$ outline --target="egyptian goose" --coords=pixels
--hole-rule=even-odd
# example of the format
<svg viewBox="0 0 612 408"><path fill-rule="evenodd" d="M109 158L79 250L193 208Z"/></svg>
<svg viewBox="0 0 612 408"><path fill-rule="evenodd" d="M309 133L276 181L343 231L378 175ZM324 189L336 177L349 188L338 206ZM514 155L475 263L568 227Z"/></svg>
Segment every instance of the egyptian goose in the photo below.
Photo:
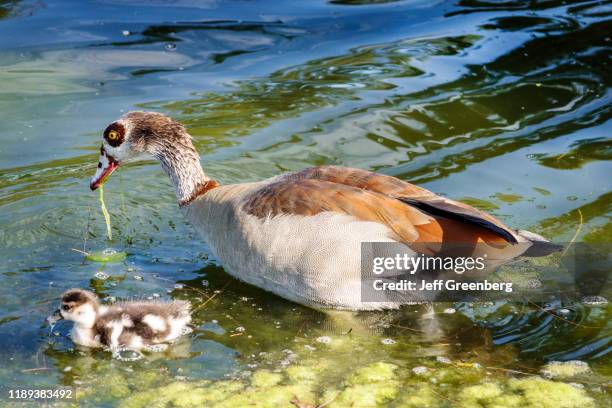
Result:
<svg viewBox="0 0 612 408"><path fill-rule="evenodd" d="M160 113L134 111L126 114L108 126L104 132L97 170L89 185L93 191L123 162L142 155L154 156L173 183L180 209L232 276L290 300L312 307L360 310L398 307L393 303L360 302L360 248L362 242L398 242L408 246L420 243L475 243L504 244L502 255L509 259L522 254L531 246L547 246L549 241L532 232L512 230L495 218L468 205L439 196L429 191L393 177L358 169L329 166L314 167L256 182L222 186L204 173L190 135L180 123Z"/></svg>
<svg viewBox="0 0 612 408"><path fill-rule="evenodd" d="M95 293L82 289L75 288L67 291L61 296L60 308L46 320L53 323L58 320L65 319L75 323L71 333L71 337L74 343L88 347L105 347L114 352L124 349L139 350L143 349L156 350L163 348L158 347L174 341L189 330L188 325L191 321L190 304L185 301L129 301L108 305L101 305Z"/></svg>

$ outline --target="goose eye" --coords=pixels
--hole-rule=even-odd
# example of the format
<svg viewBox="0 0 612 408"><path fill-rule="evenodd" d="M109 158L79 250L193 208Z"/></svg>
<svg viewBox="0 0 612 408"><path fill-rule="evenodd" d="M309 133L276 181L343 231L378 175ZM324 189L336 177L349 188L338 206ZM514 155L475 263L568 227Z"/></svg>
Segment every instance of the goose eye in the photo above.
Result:
<svg viewBox="0 0 612 408"><path fill-rule="evenodd" d="M110 141L115 141L119 138L119 134L118 132L113 130L114 131L110 131L107 136Z"/></svg>
<svg viewBox="0 0 612 408"><path fill-rule="evenodd" d="M71 308L67 305L62 305L62 310L67 311Z"/></svg>

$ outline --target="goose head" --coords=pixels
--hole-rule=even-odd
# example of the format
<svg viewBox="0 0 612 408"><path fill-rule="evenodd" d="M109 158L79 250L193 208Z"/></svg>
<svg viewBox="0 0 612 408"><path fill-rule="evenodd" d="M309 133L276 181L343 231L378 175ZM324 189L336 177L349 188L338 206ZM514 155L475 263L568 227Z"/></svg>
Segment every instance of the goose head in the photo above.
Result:
<svg viewBox="0 0 612 408"><path fill-rule="evenodd" d="M90 183L90 188L95 191L122 163L143 157L152 156L160 160L164 160L174 152L194 151L190 136L181 124L162 114L153 112L132 111L107 126L103 134L103 139L97 169L95 174Z"/></svg>
<svg viewBox="0 0 612 408"><path fill-rule="evenodd" d="M158 160L174 186L179 202L183 204L193 199L202 188L213 184L211 180L206 177L201 167L199 156L193 145L191 137L182 124L163 114L154 112L134 111L126 114L109 125L105 129L96 172L90 183L90 188L95 191L122 163L145 157L152 157Z"/></svg>
<svg viewBox="0 0 612 408"><path fill-rule="evenodd" d="M60 309L54 314L59 318L69 320L82 327L90 328L94 326L100 305L97 296L93 293L89 291L75 288L67 291L61 296Z"/></svg>

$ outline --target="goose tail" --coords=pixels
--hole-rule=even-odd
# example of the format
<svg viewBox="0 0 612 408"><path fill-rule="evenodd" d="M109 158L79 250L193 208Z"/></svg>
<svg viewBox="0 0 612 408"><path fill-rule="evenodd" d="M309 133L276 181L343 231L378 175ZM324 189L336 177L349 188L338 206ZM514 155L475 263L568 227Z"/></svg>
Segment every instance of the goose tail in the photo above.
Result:
<svg viewBox="0 0 612 408"><path fill-rule="evenodd" d="M527 250L521 256L532 257L540 257L549 255L556 252L560 251L564 248L562 245L550 242L550 241L538 234L529 231L523 230L517 230L516 233L519 237L524 239L526 243L527 242L531 244Z"/></svg>

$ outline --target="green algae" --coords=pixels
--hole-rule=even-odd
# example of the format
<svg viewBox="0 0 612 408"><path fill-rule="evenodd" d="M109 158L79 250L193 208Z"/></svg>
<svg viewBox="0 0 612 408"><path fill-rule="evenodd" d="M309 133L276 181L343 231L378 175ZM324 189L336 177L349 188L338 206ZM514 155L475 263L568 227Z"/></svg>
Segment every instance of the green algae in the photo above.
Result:
<svg viewBox="0 0 612 408"><path fill-rule="evenodd" d="M174 24L153 19L142 27L142 35L126 37L122 49L163 46L165 41L179 41L179 51L202 64L211 81L236 84L228 90L192 95L194 81L182 81L180 72L173 73L170 85L185 97L165 92L165 77L156 74L110 83L107 76L87 79L88 90L98 79L106 82L91 100L70 93L46 100L27 98L16 104L14 94L2 98L6 121L2 197L3 309L2 316L16 316L24 309L31 315L1 325L10 350L14 341L23 343L15 357L31 357L40 338L22 342L13 336L31 332L42 300L56 295L41 278L72 286L87 285L94 267L66 258L64 250L81 242L91 196L79 181L96 157L100 130L84 106L106 106L100 117L142 101L186 121L200 152L209 158L205 168L225 183L262 179L282 171L331 162L377 170L420 184L455 198L470 194L465 201L496 214L513 227L525 227L557 241L569 241L576 230L580 208L585 221L579 240L609 243L612 232L609 180L609 145L595 140L606 132L609 113L601 103L606 99L606 22L598 2L576 7L555 0L518 10L509 2L465 1L442 5L453 18L437 17L437 7L411 8L397 27L385 18L367 19L372 33L363 24L363 15L336 15L340 32L327 20L324 31L309 23L316 20L319 3L309 19L290 19L290 29L306 33L281 38L281 48L243 47L224 65L215 57L218 70L209 73L205 33L231 35L234 27L187 23L191 9ZM379 342L357 342L317 324L314 315L274 297L232 280L228 290L198 311L195 321L218 319L220 333L197 333L196 348L218 360L201 360L196 350L188 357L144 365L110 365L100 354L85 369L77 369L78 355L63 350L48 360L50 369L26 376L28 386L34 376L75 386L88 406L113 406L135 394L145 399L162 389L166 403L221 405L224 400L243 401L261 390L274 390L284 406L290 385L305 386L314 396L303 401L318 405L352 387L348 381L372 363L395 364L399 391L389 406L460 406L457 397L465 387L494 383L503 391L494 401L500 406L517 406L526 402L522 392L510 390L506 376L494 371L439 366L429 357L439 347L454 361L477 361L489 366L537 372L543 360L565 358L579 350L596 373L611 372L604 357L610 310L572 308L567 322L524 305L512 306L470 320L460 315L440 316L445 326L463 324L466 335L452 331L435 346L409 330L386 330L398 343L381 351ZM191 244L191 233L176 216L173 192L157 166L138 164L121 170L133 182L126 196L125 224L135 229L134 263L148 280L91 280L103 296L142 296L171 289L177 279L190 279L192 272L210 275L205 279L231 281L212 261L201 261L211 255L206 246ZM239 353L236 365L246 372L245 364L262 362L244 356L292 347L301 359L276 373L277 365L265 366L268 373L279 374L283 380L265 387L253 386L253 377L205 382L196 379L224 378L223 361L232 360L234 355L217 353L223 347ZM33 148L49 134L58 135L56 146L73 146L58 153L57 148L21 155L24 137ZM158 103L139 97L143 79L153 84L162 78ZM20 364L4 361L0 382L8 383L33 361ZM8 86L19 93L39 82L28 69L14 72L25 79ZM49 125L46 131L28 131L31 113ZM496 55L486 45L507 42L510 30L513 47ZM245 295L264 310L258 313L233 302ZM229 337L221 332L238 326L234 319L249 329L243 336ZM426 30L431 15L448 28L446 33ZM53 80L56 90L83 89L79 84ZM386 17L406 11L391 6L386 16L381 8L372 8L376 16ZM256 78L233 68L259 65ZM275 41L274 31L283 27L254 25ZM119 34L116 24L106 24L107 35L110 40ZM237 19L233 7L223 6L219 15ZM113 277L122 272L122 264L104 266ZM410 30L411 18L424 22L416 35ZM586 384L584 392L598 401L601 393ZM247 39L253 32L241 24L234 28ZM426 375L412 375L410 367L428 367ZM578 201L566 201L565 186L570 186ZM202 388L192 399L174 394ZM332 337L330 345L313 342L316 336ZM496 191L507 193L510 185L514 196L491 198ZM536 278L516 271L511 281ZM62 130L70 113L71 139ZM172 297L200 297L177 289ZM38 53L27 51L20 59L38 59ZM228 48L214 37L215 51ZM360 46L348 51L343 39ZM299 328L302 343L291 344ZM66 364L75 367L70 374L62 374ZM549 193L530 188L533 184L549 189ZM102 222L100 232L90 236L105 239ZM492 329L489 335L479 331L479 325ZM187 79L201 71L186 69ZM61 267L61 276L45 273ZM125 67L113 71L121 75L131 69ZM0 8L19 10L10 2ZM152 278L156 272L171 283ZM495 6L480 14L484 3ZM332 58L324 47L333 43ZM90 36L96 49L100 36ZM316 347L316 351L303 350L304 344ZM471 38L463 33L475 33L485 37ZM567 14L570 24L558 24ZM481 20L493 28L475 26ZM515 21L531 21L521 28ZM197 89L210 89L199 81ZM332 37L318 37L322 30Z"/></svg>
<svg viewBox="0 0 612 408"><path fill-rule="evenodd" d="M273 373L267 370L260 370L255 373L252 378L252 382L251 382L254 387L269 387L277 385L281 382L283 378L281 374L277 373Z"/></svg>
<svg viewBox="0 0 612 408"><path fill-rule="evenodd" d="M112 249L104 249L106 250L90 252L86 254L85 258L90 261L104 263L115 263L120 262L126 259L128 253L121 251L116 251Z"/></svg>
<svg viewBox="0 0 612 408"><path fill-rule="evenodd" d="M255 370L251 375L228 380L212 381L171 380L160 386L161 373L154 375L136 389L121 379L122 375L108 376L112 388L104 393L122 399L120 406L124 408L157 407L170 406L184 408L205 406L210 407L294 407L293 401L314 406L322 404L329 407L383 407L390 406L403 408L455 406L465 408L560 408L596 407L595 399L584 389L562 382L548 380L537 376L515 378L489 371L471 363L443 364L431 358L419 358L414 363L427 364L429 368L426 376L415 376L409 367L401 366L389 361L380 360L367 363L349 364L344 353L334 360L329 357L328 351L320 351L286 367ZM363 340L346 338L344 343L351 343L356 347L364 347Z"/></svg>
<svg viewBox="0 0 612 408"><path fill-rule="evenodd" d="M541 372L544 377L551 378L569 378L574 377L578 375L590 373L590 368L587 363L582 361L573 360L571 361L562 362L554 361L549 363L542 367Z"/></svg>
<svg viewBox="0 0 612 408"><path fill-rule="evenodd" d="M596 391L589 386L577 386L536 376L510 375L504 371L492 370L469 361L454 360L450 363L442 363L433 356L412 356L408 365L396 362L387 352L388 348L379 346L379 337L333 336L337 344L343 344L342 351L323 348L307 352L286 350L267 353L259 359L260 367L252 371L241 371L231 378L220 380L207 380L173 375L158 359L131 364L122 364L112 361L106 364L94 355L84 355L74 364L71 373L82 379L78 387L77 400L80 406L98 406L113 403L123 408L166 407L184 408L197 407L296 407L291 401L298 401L305 406L348 407L387 407L408 408L427 407L438 408L454 406L464 408L583 408L593 408L610 402L607 394ZM427 375L416 375L411 371L413 366L427 366ZM281 364L283 357L290 353L300 356L288 364Z"/></svg>
<svg viewBox="0 0 612 408"><path fill-rule="evenodd" d="M460 392L458 401L460 407L471 408L492 408L496 407L503 408L584 408L595 407L595 401L587 395L585 391L568 384L543 379L539 377L521 378L513 378L503 384L488 382L468 387Z"/></svg>
<svg viewBox="0 0 612 408"><path fill-rule="evenodd" d="M329 390L324 393L324 400L331 401L329 407L359 406L379 406L393 400L398 395L400 383L395 376L396 365L384 362L376 362L355 371L345 380L343 389Z"/></svg>
<svg viewBox="0 0 612 408"><path fill-rule="evenodd" d="M377 362L362 368L356 371L347 379L347 383L351 385L369 384L373 382L390 381L396 378L394 374L397 368L396 365L383 362Z"/></svg>
<svg viewBox="0 0 612 408"><path fill-rule="evenodd" d="M399 392L399 385L396 381L390 383L384 383L362 384L345 388L341 391L329 391L324 394L324 399L330 401L328 407L378 407L390 402L396 398Z"/></svg>
<svg viewBox="0 0 612 408"><path fill-rule="evenodd" d="M296 397L302 400L312 400L314 395L309 387L297 384L279 384L285 377L276 373L272 373L267 370L261 370L254 374L249 384L235 380L213 382L209 381L191 382L174 382L162 387L156 388L153 393L148 390L136 393L127 398L122 402L121 407L126 408L153 407L164 407L168 406L181 407L199 407L203 406L218 407L236 407L251 406L258 407L281 406L291 406L290 400Z"/></svg>
<svg viewBox="0 0 612 408"><path fill-rule="evenodd" d="M110 220L110 216L105 203L104 199L104 195L103 184L100 184L99 189L99 198L101 210L105 221L108 239L110 241L112 241L112 230Z"/></svg>
<svg viewBox="0 0 612 408"><path fill-rule="evenodd" d="M410 392L402 392L398 399L395 401L394 405L399 408L423 408L421 407L436 408L446 406L447 401L440 397L440 395L435 392L430 385L426 384L410 388Z"/></svg>
<svg viewBox="0 0 612 408"><path fill-rule="evenodd" d="M523 406L527 408L531 407L552 408L587 408L595 406L594 400L587 395L585 391L570 384L542 379L537 377L522 379L511 379L508 383L508 389L523 396L524 402Z"/></svg>
<svg viewBox="0 0 612 408"><path fill-rule="evenodd" d="M316 369L306 366L289 366L286 371L289 381L293 383L298 383L302 382L304 383L316 381L319 375Z"/></svg>

